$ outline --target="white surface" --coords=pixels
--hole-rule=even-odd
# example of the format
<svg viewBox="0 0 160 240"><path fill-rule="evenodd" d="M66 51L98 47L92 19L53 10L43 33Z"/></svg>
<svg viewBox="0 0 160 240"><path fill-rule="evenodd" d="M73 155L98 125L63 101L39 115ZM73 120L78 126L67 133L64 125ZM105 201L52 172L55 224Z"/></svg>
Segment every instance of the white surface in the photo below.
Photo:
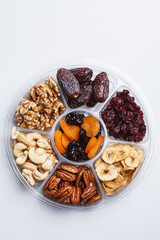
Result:
<svg viewBox="0 0 160 240"><path fill-rule="evenodd" d="M126 0L116 1L102 0L60 1L56 0L48 1L6 1L0 0L0 45L1 87L0 101L1 111L1 125L0 180L0 188L1 192L0 199L0 239L24 239L71 239L102 239L122 240L131 239L160 240L159 220L160 208L160 190L159 186L160 166L159 159L154 159L150 174L145 176L144 180L125 198L110 207L88 212L71 212L52 208L41 202L34 197L23 187L9 167L4 147L3 132L6 113L18 89L22 87L26 80L43 66L60 59L73 57L80 58L89 58L106 62L115 66L125 72L137 82L149 99L157 122L157 135L160 134L159 127L160 113L158 104L159 100L160 82L159 78L160 74L159 62L160 50L160 38L159 27L160 17L159 13L160 1L138 0L130 1Z"/></svg>

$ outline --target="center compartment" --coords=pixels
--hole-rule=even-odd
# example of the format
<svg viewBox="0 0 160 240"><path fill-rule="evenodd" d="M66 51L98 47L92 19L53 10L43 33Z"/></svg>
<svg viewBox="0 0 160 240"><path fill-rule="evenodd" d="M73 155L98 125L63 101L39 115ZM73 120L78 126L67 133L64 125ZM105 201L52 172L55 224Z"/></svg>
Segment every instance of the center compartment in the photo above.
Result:
<svg viewBox="0 0 160 240"><path fill-rule="evenodd" d="M59 158L63 161L67 161L71 163L73 163L73 162L77 164L84 164L84 162L88 162L92 161L92 162L100 156L105 146L105 142L106 138L107 135L105 126L103 122L98 115L98 113L96 113L94 114L89 111L83 110L75 110L77 109L71 111L67 111L59 117L59 118L55 123L51 131L52 141L53 148L55 151L58 157ZM93 158L81 161L75 161L67 158L66 153L62 153L62 154L57 150L55 142L55 136L54 138L55 131L59 130L61 129L60 122L61 119L65 119L66 116L71 113L75 113L82 114L86 117L88 116L92 116L96 118L99 121L100 125L100 129L101 131L100 136L101 134L104 138L102 143L98 151L98 152Z"/></svg>

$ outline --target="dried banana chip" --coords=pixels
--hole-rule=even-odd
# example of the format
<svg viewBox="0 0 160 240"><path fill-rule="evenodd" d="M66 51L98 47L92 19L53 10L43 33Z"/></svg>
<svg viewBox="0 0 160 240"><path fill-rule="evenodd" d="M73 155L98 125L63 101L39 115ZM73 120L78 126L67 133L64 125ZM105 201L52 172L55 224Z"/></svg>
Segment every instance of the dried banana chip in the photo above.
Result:
<svg viewBox="0 0 160 240"><path fill-rule="evenodd" d="M104 182L102 182L102 186L104 190L106 195L109 196L116 194L118 192L123 189L124 186L122 185L118 187L112 188L106 186Z"/></svg>
<svg viewBox="0 0 160 240"><path fill-rule="evenodd" d="M111 164L115 162L116 161L117 153L116 155L117 151L116 153L116 147L114 146L110 146L106 148L102 155L102 158L106 163Z"/></svg>
<svg viewBox="0 0 160 240"><path fill-rule="evenodd" d="M139 155L137 151L136 151L133 147L130 154L126 159L125 157L125 163L128 167L135 168L139 165L140 161Z"/></svg>
<svg viewBox="0 0 160 240"><path fill-rule="evenodd" d="M123 168L122 164L119 160L119 162L113 163L113 164L115 167L118 173L120 173Z"/></svg>
<svg viewBox="0 0 160 240"><path fill-rule="evenodd" d="M95 168L97 168L100 164L100 163L104 162L103 161L101 157L95 162Z"/></svg>
<svg viewBox="0 0 160 240"><path fill-rule="evenodd" d="M116 169L114 165L111 165L104 162L100 163L96 169L97 174L100 180L105 181L109 181L114 179L117 178L118 174Z"/></svg>
<svg viewBox="0 0 160 240"><path fill-rule="evenodd" d="M139 147L133 147L138 153L140 161L143 160L145 153L143 149Z"/></svg>
<svg viewBox="0 0 160 240"><path fill-rule="evenodd" d="M117 178L111 181L104 181L104 183L107 187L114 188L121 186L123 183L123 179L125 179L121 176L123 175L118 174Z"/></svg>
<svg viewBox="0 0 160 240"><path fill-rule="evenodd" d="M116 146L116 152L117 150L116 158L116 162L119 161L120 161L126 158L130 155L131 151L131 146L127 145L119 144L117 145Z"/></svg>
<svg viewBox="0 0 160 240"><path fill-rule="evenodd" d="M123 161L122 159L121 164L123 165L123 169L126 170L134 170L135 168L136 167L127 166L124 159Z"/></svg>

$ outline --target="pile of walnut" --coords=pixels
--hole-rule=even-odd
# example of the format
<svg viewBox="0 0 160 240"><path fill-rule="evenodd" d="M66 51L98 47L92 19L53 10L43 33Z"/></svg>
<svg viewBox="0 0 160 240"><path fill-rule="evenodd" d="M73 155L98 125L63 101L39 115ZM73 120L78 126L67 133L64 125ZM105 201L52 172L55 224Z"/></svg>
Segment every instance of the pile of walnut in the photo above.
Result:
<svg viewBox="0 0 160 240"><path fill-rule="evenodd" d="M131 146L129 145L118 144L116 145L112 145L106 148L101 157L102 158L99 158L95 164L95 169L98 176L101 181L102 186L107 196L113 195L123 189L126 185L126 184L131 182L137 171L142 164L141 161L144 157L144 151L142 148L138 147Z"/></svg>
<svg viewBox="0 0 160 240"><path fill-rule="evenodd" d="M33 87L30 91L29 95L26 99L22 99L21 103L22 104L18 106L16 115L16 119L18 123L18 127L19 126L23 128L35 129L46 130L52 127L56 119L58 118L59 114L61 114L65 111L65 107L64 105L60 100L60 93L57 84L54 82L52 77L49 77L49 80L45 81L45 83L38 84Z"/></svg>
<svg viewBox="0 0 160 240"><path fill-rule="evenodd" d="M33 133L26 133L26 134L19 131L17 131L15 127L13 127L11 133L11 137L14 141L14 149L13 151L16 158L16 163L22 167L23 169L21 174L25 177L29 184L33 186L36 182L37 181L41 181L47 178L48 175L52 170L55 165L58 161L52 148L50 139L45 136L43 136L40 134L35 132Z"/></svg>
<svg viewBox="0 0 160 240"><path fill-rule="evenodd" d="M43 191L44 195L52 199L64 204L72 204L77 205L78 203L85 204L90 204L97 201L101 199L101 198L97 185L94 175L89 168L85 166L77 167L74 166L66 163L65 163L58 167L56 172L47 182Z"/></svg>

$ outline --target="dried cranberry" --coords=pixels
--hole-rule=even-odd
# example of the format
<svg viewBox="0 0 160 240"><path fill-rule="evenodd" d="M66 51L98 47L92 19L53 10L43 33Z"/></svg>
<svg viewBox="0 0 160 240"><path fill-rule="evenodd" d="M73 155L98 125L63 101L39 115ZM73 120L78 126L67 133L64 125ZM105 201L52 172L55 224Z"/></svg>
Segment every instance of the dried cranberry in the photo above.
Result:
<svg viewBox="0 0 160 240"><path fill-rule="evenodd" d="M128 90L124 90L121 92L117 92L115 97L113 97L108 105L104 111L103 109L101 116L104 121L106 126L108 130L109 135L122 140L131 141L137 142L142 141L146 133L146 126L143 117L143 113L139 106L135 103L135 99L129 95L129 91Z"/></svg>

